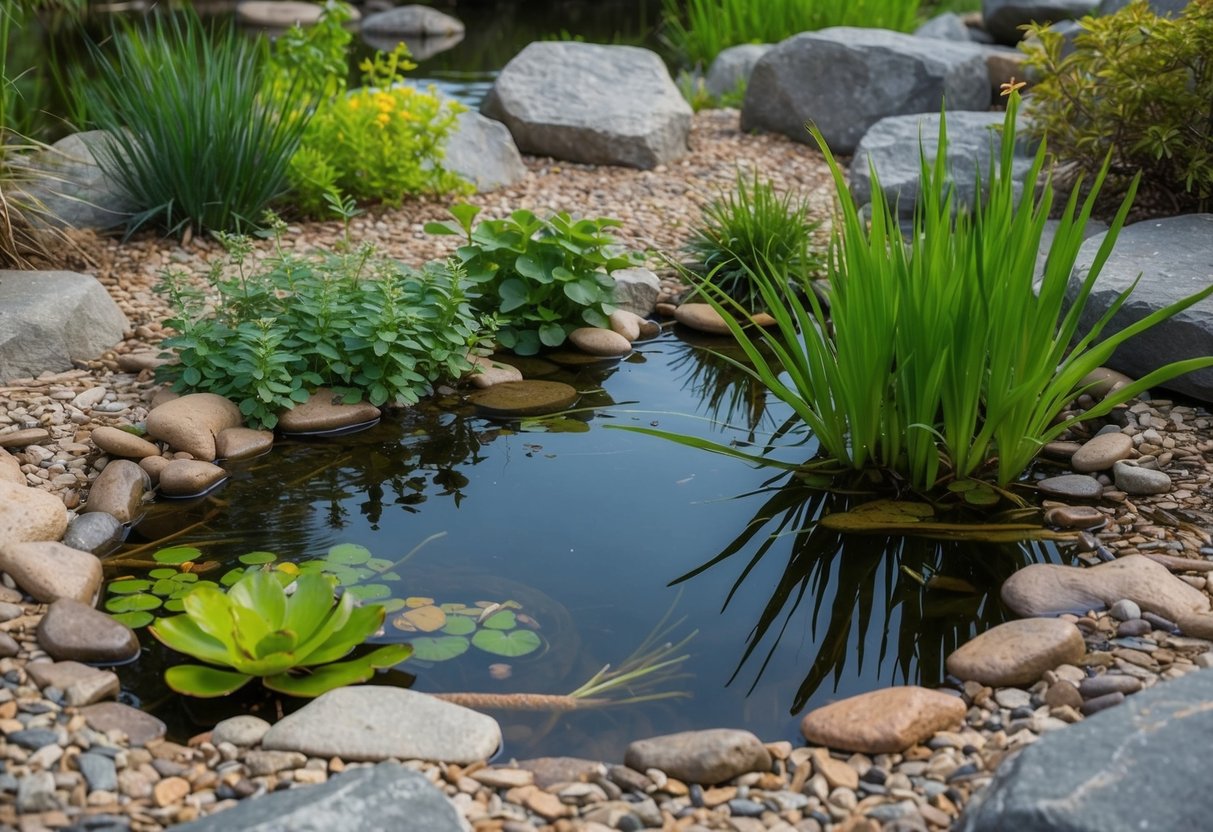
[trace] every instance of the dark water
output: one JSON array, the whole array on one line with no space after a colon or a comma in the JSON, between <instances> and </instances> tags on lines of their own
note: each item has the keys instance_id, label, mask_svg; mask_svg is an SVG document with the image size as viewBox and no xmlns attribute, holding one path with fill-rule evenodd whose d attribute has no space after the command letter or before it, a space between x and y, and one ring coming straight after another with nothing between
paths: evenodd
<instances>
[{"instance_id":1,"label":"dark water","mask_svg":"<svg viewBox=\"0 0 1213 832\"><path fill-rule=\"evenodd\" d=\"M762 441L787 414L720 359L667 333L622 363L556 375L582 390L581 432L544 432L542 422L504 423L480 418L456 396L385 421L370 431L334 440L280 443L270 455L238 466L225 490L189 507L163 505L136 530L132 544L206 521L172 542L197 546L205 558L230 562L250 550L269 550L291 560L318 557L337 542L361 543L382 559L397 560L431 535L442 533L401 566L393 594L462 602L516 600L538 621L548 649L513 661L469 654L439 665L410 660L384 683L411 684L416 690L568 693L607 663L619 664L672 609L673 640L698 632L685 648L691 657L658 690L687 692L681 698L559 716L496 712L506 734L506 755L576 754L618 759L628 740L655 732L740 725L767 739L796 738L797 713L833 698L896 683L940 684L943 656L974 633L1004 619L991 588L1022 563L1057 555L1033 548L796 532L822 510L839 510L843 501L772 479L772 471L647 436L606 429L612 425L652 425L729 442ZM165 652L156 648L121 673L129 691L186 736L235 711L279 708L268 696L201 705L167 693L159 679ZM980 589L975 595L925 591L900 566L968 580ZM812 455L811 441L790 439L772 455L799 460ZM671 582L732 548L737 553L675 587ZM494 679L488 664L511 664L510 679Z\"/></svg>"}]
</instances>

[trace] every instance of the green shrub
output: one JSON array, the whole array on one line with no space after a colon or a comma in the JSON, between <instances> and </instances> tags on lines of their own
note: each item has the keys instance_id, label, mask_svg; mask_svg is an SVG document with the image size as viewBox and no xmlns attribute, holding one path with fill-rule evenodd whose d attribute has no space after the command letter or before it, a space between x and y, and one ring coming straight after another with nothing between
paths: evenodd
<instances>
[{"instance_id":1,"label":"green shrub","mask_svg":"<svg viewBox=\"0 0 1213 832\"><path fill-rule=\"evenodd\" d=\"M714 287L745 309L757 312L766 308L761 293L750 276L763 269L766 262L778 262L792 279L802 282L822 267L821 259L811 250L811 233L820 223L810 221L807 201L790 193L778 196L772 182L760 178L756 171L749 182L739 171L734 191L722 194L704 209L702 222L694 229L686 248L693 264L691 268L701 277L710 277Z\"/></svg>"},{"instance_id":2,"label":"green shrub","mask_svg":"<svg viewBox=\"0 0 1213 832\"><path fill-rule=\"evenodd\" d=\"M663 0L664 37L681 58L691 65L707 66L725 48L746 43L776 43L801 32L843 25L874 27L908 31L917 23L918 0L742 0Z\"/></svg>"},{"instance_id":3,"label":"green shrub","mask_svg":"<svg viewBox=\"0 0 1213 832\"><path fill-rule=\"evenodd\" d=\"M465 235L467 242L456 252L471 281L480 285L479 310L495 317L497 342L520 355L534 355L543 347L559 347L573 329L584 326L609 327L608 316L614 309L612 271L642 264L643 259L635 253L621 253L608 229L622 225L618 220L603 218L574 220L566 213L557 213L544 220L527 211L515 211L506 219L484 220L472 227L480 208L461 203L450 210L456 223L426 223L427 233Z\"/></svg>"},{"instance_id":4,"label":"green shrub","mask_svg":"<svg viewBox=\"0 0 1213 832\"><path fill-rule=\"evenodd\" d=\"M1144 0L1137 0L1113 15L1086 18L1070 54L1062 56L1063 36L1044 26L1029 27L1038 45L1025 45L1029 65L1040 77L1030 97L1031 131L1047 138L1057 159L1089 174L1097 170L1105 153L1111 150L1110 186L1119 194L1139 171L1147 209L1170 214L1191 210L1208 210L1213 190L1213 0L1192 0L1178 18L1157 17Z\"/></svg>"},{"instance_id":5,"label":"green shrub","mask_svg":"<svg viewBox=\"0 0 1213 832\"><path fill-rule=\"evenodd\" d=\"M249 240L218 235L229 251L229 263L215 266L209 278L219 298L212 313L182 271L167 271L160 289L167 294L175 314L165 323L177 333L163 342L180 360L158 369L158 377L173 381L173 389L211 391L235 400L248 421L271 429L277 422L277 412L305 400L316 387L333 387L343 391L347 401L415 403L439 378L458 378L471 368L466 355L480 338L480 322L472 311L473 299L462 267L431 262L421 272L377 255L372 247L332 254L292 254L283 249L279 235L273 255L258 264L251 262Z\"/></svg>"},{"instance_id":6,"label":"green shrub","mask_svg":"<svg viewBox=\"0 0 1213 832\"><path fill-rule=\"evenodd\" d=\"M1016 197L1013 164L1018 96L1013 92L1005 120L1001 158L990 160L990 197L971 214L954 212L954 194L946 173L946 124L941 120L938 157L933 166L923 161L913 233L906 239L873 169L871 226L862 218L842 171L818 131L813 133L832 170L841 207L828 260L829 318L813 291L788 291L788 270L770 259L753 277L779 327L757 335L724 315L752 366L734 362L791 407L816 438L827 460L792 469L881 469L895 481L926 492L948 482L961 492L972 478L987 478L1005 487L1019 477L1044 445L1080 420L1099 416L1144 390L1182 373L1213 365L1213 356L1170 364L1113 393L1087 412L1065 419L1058 418L1082 390L1081 381L1127 339L1212 294L1213 285L1095 343L1130 292L1126 291L1090 332L1078 338L1078 318L1129 211L1134 188L1122 204L1072 305L1065 310L1066 287L1107 168L1101 171L1080 209L1076 189L1064 206L1039 287L1034 291L1034 270L1042 233L1054 202L1053 186L1048 180L1034 199ZM778 464L717 443L640 429L698 447L769 464ZM1036 181L1045 159L1043 144L1026 181ZM711 300L723 312L732 311L733 303L719 290ZM758 348L765 344L775 355L774 363Z\"/></svg>"},{"instance_id":7,"label":"green shrub","mask_svg":"<svg viewBox=\"0 0 1213 832\"><path fill-rule=\"evenodd\" d=\"M109 141L99 147L98 164L127 191L139 208L131 227L151 223L171 233L235 230L253 227L267 205L285 191L287 166L298 146L313 104L293 86L276 97L262 94L264 70L262 45L227 27L212 35L206 31L194 12L179 16L157 15L145 31L129 26L109 40L111 56L92 46L97 65L96 83L85 88L88 108L98 127L111 131Z\"/></svg>"}]
</instances>

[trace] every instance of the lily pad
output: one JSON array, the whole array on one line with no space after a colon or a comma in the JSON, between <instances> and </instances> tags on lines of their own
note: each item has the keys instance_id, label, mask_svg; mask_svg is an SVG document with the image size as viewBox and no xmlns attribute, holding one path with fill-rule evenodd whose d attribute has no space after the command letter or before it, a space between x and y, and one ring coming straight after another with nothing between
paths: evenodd
<instances>
[{"instance_id":1,"label":"lily pad","mask_svg":"<svg viewBox=\"0 0 1213 832\"><path fill-rule=\"evenodd\" d=\"M266 551L255 551L239 556L238 561L246 565L258 565L271 563L277 560L277 554Z\"/></svg>"},{"instance_id":2,"label":"lily pad","mask_svg":"<svg viewBox=\"0 0 1213 832\"><path fill-rule=\"evenodd\" d=\"M163 603L162 599L150 594L140 593L138 594L117 596L108 600L105 606L107 611L115 613L124 613L136 611L148 611L159 608Z\"/></svg>"},{"instance_id":3,"label":"lily pad","mask_svg":"<svg viewBox=\"0 0 1213 832\"><path fill-rule=\"evenodd\" d=\"M197 574L190 572L181 572L176 574L170 579L175 582L181 584L198 582L200 579Z\"/></svg>"},{"instance_id":4,"label":"lily pad","mask_svg":"<svg viewBox=\"0 0 1213 832\"><path fill-rule=\"evenodd\" d=\"M236 583L243 575L245 570L239 567L232 570L222 576L219 582L226 587L230 587Z\"/></svg>"},{"instance_id":5,"label":"lily pad","mask_svg":"<svg viewBox=\"0 0 1213 832\"><path fill-rule=\"evenodd\" d=\"M405 601L405 605L411 608L416 608L433 605L435 600L432 598L420 596L411 596L404 599ZM445 611L445 606L443 608Z\"/></svg>"},{"instance_id":6,"label":"lily pad","mask_svg":"<svg viewBox=\"0 0 1213 832\"><path fill-rule=\"evenodd\" d=\"M438 637L421 637L411 640L414 658L432 662L446 661L460 656L469 649L469 641L466 637L460 636L447 635Z\"/></svg>"},{"instance_id":7,"label":"lily pad","mask_svg":"<svg viewBox=\"0 0 1213 832\"><path fill-rule=\"evenodd\" d=\"M155 581L150 590L154 595L165 597L170 596L181 589L182 585L174 581L165 579Z\"/></svg>"},{"instance_id":8,"label":"lily pad","mask_svg":"<svg viewBox=\"0 0 1213 832\"><path fill-rule=\"evenodd\" d=\"M176 565L180 565L197 559L202 554L200 550L194 547L180 546L157 550L152 556L153 560L158 563Z\"/></svg>"},{"instance_id":9,"label":"lily pad","mask_svg":"<svg viewBox=\"0 0 1213 832\"><path fill-rule=\"evenodd\" d=\"M179 613L184 611L184 599L180 598L172 598L164 602L163 609L168 612Z\"/></svg>"},{"instance_id":10,"label":"lily pad","mask_svg":"<svg viewBox=\"0 0 1213 832\"><path fill-rule=\"evenodd\" d=\"M114 614L111 617L116 621L123 624L132 629L138 629L151 623L155 618L150 612L139 610Z\"/></svg>"},{"instance_id":11,"label":"lily pad","mask_svg":"<svg viewBox=\"0 0 1213 832\"><path fill-rule=\"evenodd\" d=\"M155 580L172 579L176 576L183 574L192 574L190 573L180 573L176 570L165 568L152 569L148 574L149 578Z\"/></svg>"},{"instance_id":12,"label":"lily pad","mask_svg":"<svg viewBox=\"0 0 1213 832\"><path fill-rule=\"evenodd\" d=\"M513 630L517 625L516 615L512 611L506 610L501 610L488 616L485 620L481 622L482 626L491 630Z\"/></svg>"},{"instance_id":13,"label":"lily pad","mask_svg":"<svg viewBox=\"0 0 1213 832\"><path fill-rule=\"evenodd\" d=\"M441 632L451 635L468 635L476 631L477 627L475 622L468 616L449 616L445 625Z\"/></svg>"},{"instance_id":14,"label":"lily pad","mask_svg":"<svg viewBox=\"0 0 1213 832\"><path fill-rule=\"evenodd\" d=\"M108 586L109 592L115 594L131 594L147 591L152 585L150 581L142 579L126 579L111 582Z\"/></svg>"},{"instance_id":15,"label":"lily pad","mask_svg":"<svg viewBox=\"0 0 1213 832\"><path fill-rule=\"evenodd\" d=\"M542 642L539 636L532 630L516 630L508 632L491 629L481 629L472 638L472 644L480 649L495 655L506 657L518 657L527 655L533 652L541 646Z\"/></svg>"},{"instance_id":16,"label":"lily pad","mask_svg":"<svg viewBox=\"0 0 1213 832\"><path fill-rule=\"evenodd\" d=\"M390 597L391 590L386 584L364 584L356 586L350 587L345 591L350 593L356 598L362 601L374 601Z\"/></svg>"},{"instance_id":17,"label":"lily pad","mask_svg":"<svg viewBox=\"0 0 1213 832\"><path fill-rule=\"evenodd\" d=\"M370 560L366 561L365 566L376 572L380 572L381 573L389 569L393 566L393 562L382 558L371 558Z\"/></svg>"},{"instance_id":18,"label":"lily pad","mask_svg":"<svg viewBox=\"0 0 1213 832\"><path fill-rule=\"evenodd\" d=\"M403 599L395 598L388 598L382 605L385 611L385 613L390 614L397 612L405 608L405 605Z\"/></svg>"},{"instance_id":19,"label":"lily pad","mask_svg":"<svg viewBox=\"0 0 1213 832\"><path fill-rule=\"evenodd\" d=\"M372 557L371 552L365 547L360 545L346 543L335 545L329 549L326 559L333 563L349 565L355 565L367 563Z\"/></svg>"},{"instance_id":20,"label":"lily pad","mask_svg":"<svg viewBox=\"0 0 1213 832\"><path fill-rule=\"evenodd\" d=\"M447 618L446 614L436 606L431 605L408 610L392 620L393 627L406 632L433 632L439 630L446 624Z\"/></svg>"}]
</instances>

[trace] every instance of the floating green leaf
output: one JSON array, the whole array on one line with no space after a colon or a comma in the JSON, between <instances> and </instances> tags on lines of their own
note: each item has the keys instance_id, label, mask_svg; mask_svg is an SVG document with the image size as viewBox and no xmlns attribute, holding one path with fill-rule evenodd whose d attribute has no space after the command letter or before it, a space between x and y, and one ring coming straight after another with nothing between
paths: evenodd
<instances>
[{"instance_id":1,"label":"floating green leaf","mask_svg":"<svg viewBox=\"0 0 1213 832\"><path fill-rule=\"evenodd\" d=\"M220 579L220 583L224 586L229 587L235 584L243 575L245 571L244 569L239 567L224 574Z\"/></svg>"},{"instance_id":2,"label":"floating green leaf","mask_svg":"<svg viewBox=\"0 0 1213 832\"><path fill-rule=\"evenodd\" d=\"M184 600L181 598L171 598L164 602L163 609L168 612L179 613L184 611Z\"/></svg>"},{"instance_id":3,"label":"floating green leaf","mask_svg":"<svg viewBox=\"0 0 1213 832\"><path fill-rule=\"evenodd\" d=\"M481 623L483 627L493 630L513 630L517 625L516 616L512 611L506 610L501 610L490 615Z\"/></svg>"},{"instance_id":4,"label":"floating green leaf","mask_svg":"<svg viewBox=\"0 0 1213 832\"><path fill-rule=\"evenodd\" d=\"M271 552L265 551L253 551L240 556L237 560L246 565L258 565L271 563L277 560L277 555Z\"/></svg>"},{"instance_id":5,"label":"floating green leaf","mask_svg":"<svg viewBox=\"0 0 1213 832\"><path fill-rule=\"evenodd\" d=\"M118 594L130 594L147 591L151 586L151 581L140 579L125 579L111 582L108 586L109 593Z\"/></svg>"},{"instance_id":6,"label":"floating green leaf","mask_svg":"<svg viewBox=\"0 0 1213 832\"><path fill-rule=\"evenodd\" d=\"M413 647L413 656L424 661L439 662L455 658L466 652L470 646L467 637L449 635L437 637L421 637L412 639L410 643Z\"/></svg>"},{"instance_id":7,"label":"floating green leaf","mask_svg":"<svg viewBox=\"0 0 1213 832\"><path fill-rule=\"evenodd\" d=\"M533 652L541 646L542 642L539 636L533 630L516 630L509 632L491 629L481 629L472 638L472 644L478 648L492 654L505 657L520 657Z\"/></svg>"},{"instance_id":8,"label":"floating green leaf","mask_svg":"<svg viewBox=\"0 0 1213 832\"><path fill-rule=\"evenodd\" d=\"M457 615L452 615L447 618L446 624L441 631L449 635L461 636L471 634L477 629L476 624L470 617Z\"/></svg>"},{"instance_id":9,"label":"floating green leaf","mask_svg":"<svg viewBox=\"0 0 1213 832\"><path fill-rule=\"evenodd\" d=\"M178 572L173 575L172 580L178 583L195 583L200 580L197 574L190 572Z\"/></svg>"},{"instance_id":10,"label":"floating green leaf","mask_svg":"<svg viewBox=\"0 0 1213 832\"><path fill-rule=\"evenodd\" d=\"M403 599L395 598L390 598L384 602L383 605L385 612L389 614L394 613L405 608L405 603Z\"/></svg>"},{"instance_id":11,"label":"floating green leaf","mask_svg":"<svg viewBox=\"0 0 1213 832\"><path fill-rule=\"evenodd\" d=\"M388 598L391 594L391 590L386 584L366 584L349 587L346 591L352 594L361 601L370 601Z\"/></svg>"},{"instance_id":12,"label":"floating green leaf","mask_svg":"<svg viewBox=\"0 0 1213 832\"><path fill-rule=\"evenodd\" d=\"M152 558L156 563L178 565L193 561L201 556L201 552L198 548L184 546L161 549L152 554Z\"/></svg>"},{"instance_id":13,"label":"floating green leaf","mask_svg":"<svg viewBox=\"0 0 1213 832\"><path fill-rule=\"evenodd\" d=\"M364 566L376 572L381 573L389 569L394 565L392 561L380 558L372 558L366 562Z\"/></svg>"},{"instance_id":14,"label":"floating green leaf","mask_svg":"<svg viewBox=\"0 0 1213 832\"><path fill-rule=\"evenodd\" d=\"M116 621L123 624L132 629L139 629L151 623L154 619L152 613L146 611L138 610L113 614L111 617Z\"/></svg>"},{"instance_id":15,"label":"floating green leaf","mask_svg":"<svg viewBox=\"0 0 1213 832\"><path fill-rule=\"evenodd\" d=\"M138 593L140 594L116 596L108 600L105 605L107 611L115 613L124 613L136 611L146 611L159 608L162 604L162 599L146 593Z\"/></svg>"},{"instance_id":16,"label":"floating green leaf","mask_svg":"<svg viewBox=\"0 0 1213 832\"><path fill-rule=\"evenodd\" d=\"M151 591L154 595L165 597L170 596L181 589L182 585L174 581L165 579L161 579L156 581L151 587Z\"/></svg>"},{"instance_id":17,"label":"floating green leaf","mask_svg":"<svg viewBox=\"0 0 1213 832\"><path fill-rule=\"evenodd\" d=\"M148 574L150 578L155 580L172 579L176 576L184 574L192 574L190 573L181 573L176 570L167 568L152 569Z\"/></svg>"},{"instance_id":18,"label":"floating green leaf","mask_svg":"<svg viewBox=\"0 0 1213 832\"><path fill-rule=\"evenodd\" d=\"M336 545L330 548L326 557L330 562L348 565L364 564L371 560L371 552L366 547L355 544L346 543Z\"/></svg>"}]
</instances>

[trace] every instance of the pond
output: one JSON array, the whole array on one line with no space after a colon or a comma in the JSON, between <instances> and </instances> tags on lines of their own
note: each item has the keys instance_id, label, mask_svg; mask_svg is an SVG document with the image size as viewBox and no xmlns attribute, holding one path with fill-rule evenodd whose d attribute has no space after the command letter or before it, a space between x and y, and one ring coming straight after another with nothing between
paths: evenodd
<instances>
[{"instance_id":1,"label":"pond","mask_svg":"<svg viewBox=\"0 0 1213 832\"><path fill-rule=\"evenodd\" d=\"M939 685L945 654L975 633L1005 619L995 592L1002 578L1028 561L1059 559L1056 549L1034 545L944 544L918 539L793 533L822 510L839 510L841 502L740 462L611 426L654 426L747 446L764 441L788 413L718 355L730 342L668 330L621 362L562 369L533 359L523 371L571 383L583 394L575 411L556 418L502 422L483 418L454 391L351 436L279 442L270 455L232 466L233 477L222 491L189 504L160 502L115 557L148 558L158 545L194 546L223 573L245 553L263 549L293 562L322 557L334 546L351 543L392 564L382 581L397 604L504 602L540 637L541 647L515 659L473 649L447 661L410 660L377 681L426 691L569 693L608 663L616 668L664 622L660 641L688 641L669 657L689 656L660 678L615 697L678 693L686 696L558 714L492 711L504 728L507 755L564 754L619 760L629 740L651 734L706 727L746 727L765 739L796 738L799 713L836 697L906 682ZM206 704L171 695L160 680L166 655L144 632L145 655L121 672L128 695L163 718L181 739L236 711L298 707L265 697ZM936 573L972 584L972 591L925 590L916 578ZM815 451L811 440L784 439L772 455L802 461ZM680 584L670 583L732 548L737 553ZM404 633L389 622L384 638L403 641L426 634ZM110 578L143 573L110 568Z\"/></svg>"}]
</instances>

